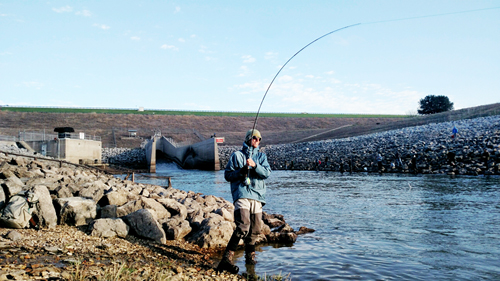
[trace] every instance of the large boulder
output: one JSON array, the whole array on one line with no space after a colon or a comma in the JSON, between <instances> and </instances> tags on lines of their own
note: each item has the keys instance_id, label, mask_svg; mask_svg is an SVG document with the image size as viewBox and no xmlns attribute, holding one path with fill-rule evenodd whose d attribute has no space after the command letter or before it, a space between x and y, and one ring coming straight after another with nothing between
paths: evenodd
<instances>
[{"instance_id":1,"label":"large boulder","mask_svg":"<svg viewBox=\"0 0 500 281\"><path fill-rule=\"evenodd\" d=\"M57 223L57 214L53 204L51 196L49 191L47 187L42 185L39 185L32 188L31 187L31 191L35 193L39 199L38 207L35 214L38 218L38 222L39 226L43 227L52 228L56 227Z\"/></svg>"},{"instance_id":2,"label":"large boulder","mask_svg":"<svg viewBox=\"0 0 500 281\"><path fill-rule=\"evenodd\" d=\"M215 213L223 217L226 221L233 222L234 222L234 217L233 212L228 211L226 208L220 208L216 210Z\"/></svg>"},{"instance_id":3,"label":"large boulder","mask_svg":"<svg viewBox=\"0 0 500 281\"><path fill-rule=\"evenodd\" d=\"M217 215L203 220L198 231L188 240L194 243L203 248L210 248L225 247L229 241L232 235L233 231L233 225L222 217Z\"/></svg>"},{"instance_id":4,"label":"large boulder","mask_svg":"<svg viewBox=\"0 0 500 281\"><path fill-rule=\"evenodd\" d=\"M97 212L96 203L91 199L84 198L80 197L71 197L69 198L56 198L54 201L54 206L58 214L59 220L59 224L64 224L74 226L86 225L93 221L96 216Z\"/></svg>"},{"instance_id":5,"label":"large boulder","mask_svg":"<svg viewBox=\"0 0 500 281\"><path fill-rule=\"evenodd\" d=\"M165 198L155 200L157 201L163 205L168 211L171 215L172 217L176 217L182 220L185 220L187 216L187 211L188 213L186 206L173 199Z\"/></svg>"},{"instance_id":6,"label":"large boulder","mask_svg":"<svg viewBox=\"0 0 500 281\"><path fill-rule=\"evenodd\" d=\"M166 235L166 238L170 240L176 240L184 238L184 237L190 233L192 229L188 221L184 220L177 216L173 218L168 220L162 225Z\"/></svg>"},{"instance_id":7,"label":"large boulder","mask_svg":"<svg viewBox=\"0 0 500 281\"><path fill-rule=\"evenodd\" d=\"M116 216L118 217L122 217L141 209L142 209L142 200L138 199L140 200L136 200L128 202L125 204L117 208L116 212Z\"/></svg>"},{"instance_id":8,"label":"large boulder","mask_svg":"<svg viewBox=\"0 0 500 281\"><path fill-rule=\"evenodd\" d=\"M117 218L117 206L115 205L107 205L101 208L100 207L99 214L100 218Z\"/></svg>"},{"instance_id":9,"label":"large boulder","mask_svg":"<svg viewBox=\"0 0 500 281\"><path fill-rule=\"evenodd\" d=\"M124 238L128 235L129 231L129 226L121 219L102 218L104 219L99 219L95 220L89 225L88 232L91 236L94 236L106 238L119 237Z\"/></svg>"},{"instance_id":10,"label":"large boulder","mask_svg":"<svg viewBox=\"0 0 500 281\"><path fill-rule=\"evenodd\" d=\"M96 202L97 202L101 199L104 194L104 190L108 188L102 181L99 180L94 182L88 183L83 185L83 188L79 191L78 196L81 197L92 199Z\"/></svg>"},{"instance_id":11,"label":"large boulder","mask_svg":"<svg viewBox=\"0 0 500 281\"><path fill-rule=\"evenodd\" d=\"M14 168L5 162L3 162L3 164L0 168L0 179L6 180L7 179L15 176L14 169Z\"/></svg>"},{"instance_id":12,"label":"large boulder","mask_svg":"<svg viewBox=\"0 0 500 281\"><path fill-rule=\"evenodd\" d=\"M142 197L142 204L143 208L154 210L155 214L156 214L156 218L160 223L164 222L171 217L171 215L163 205L158 202L154 199Z\"/></svg>"},{"instance_id":13,"label":"large boulder","mask_svg":"<svg viewBox=\"0 0 500 281\"><path fill-rule=\"evenodd\" d=\"M153 240L160 243L166 243L166 236L164 231L161 226L156 220L150 210L146 209L140 209L123 217L123 220L129 225L131 230L140 237L148 239Z\"/></svg>"},{"instance_id":14,"label":"large boulder","mask_svg":"<svg viewBox=\"0 0 500 281\"><path fill-rule=\"evenodd\" d=\"M114 190L108 193L104 194L104 195L99 202L98 202L100 206L112 205L121 206L128 202L128 197L127 199L128 192L123 189L119 189L121 190Z\"/></svg>"},{"instance_id":15,"label":"large boulder","mask_svg":"<svg viewBox=\"0 0 500 281\"><path fill-rule=\"evenodd\" d=\"M24 184L18 177L12 174L9 174L8 176L1 185L5 193L6 198L9 198L23 190Z\"/></svg>"},{"instance_id":16,"label":"large boulder","mask_svg":"<svg viewBox=\"0 0 500 281\"><path fill-rule=\"evenodd\" d=\"M73 197L73 193L69 186L60 186L55 192L58 198L64 198Z\"/></svg>"}]
</instances>

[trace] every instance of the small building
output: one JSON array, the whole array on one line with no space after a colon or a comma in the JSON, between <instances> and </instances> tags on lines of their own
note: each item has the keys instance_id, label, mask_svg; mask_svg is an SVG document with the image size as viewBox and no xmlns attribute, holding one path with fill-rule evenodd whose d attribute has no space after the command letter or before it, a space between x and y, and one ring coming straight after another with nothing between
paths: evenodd
<instances>
[{"instance_id":1,"label":"small building","mask_svg":"<svg viewBox=\"0 0 500 281\"><path fill-rule=\"evenodd\" d=\"M63 160L77 164L80 163L100 163L102 158L102 145L101 138L97 136L91 136L87 135L83 132L76 134L71 134L75 130L70 127L58 127L53 130L58 134L50 134L30 132L20 133L20 141L22 141L33 150L41 155Z\"/></svg>"},{"instance_id":2,"label":"small building","mask_svg":"<svg viewBox=\"0 0 500 281\"><path fill-rule=\"evenodd\" d=\"M137 137L137 130L128 130L129 134L129 138L130 137L134 138Z\"/></svg>"}]
</instances>

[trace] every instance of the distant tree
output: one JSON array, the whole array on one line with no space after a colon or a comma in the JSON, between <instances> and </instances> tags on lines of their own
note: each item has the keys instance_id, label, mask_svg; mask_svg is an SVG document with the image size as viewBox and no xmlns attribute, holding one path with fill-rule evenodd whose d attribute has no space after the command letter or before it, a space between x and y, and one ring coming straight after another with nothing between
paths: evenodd
<instances>
[{"instance_id":1,"label":"distant tree","mask_svg":"<svg viewBox=\"0 0 500 281\"><path fill-rule=\"evenodd\" d=\"M445 96L440 95L440 96L429 95L424 98L420 100L419 105L420 103L420 108L418 109L418 113L423 115L432 114L448 111L453 110L453 103L449 101L449 98Z\"/></svg>"}]
</instances>

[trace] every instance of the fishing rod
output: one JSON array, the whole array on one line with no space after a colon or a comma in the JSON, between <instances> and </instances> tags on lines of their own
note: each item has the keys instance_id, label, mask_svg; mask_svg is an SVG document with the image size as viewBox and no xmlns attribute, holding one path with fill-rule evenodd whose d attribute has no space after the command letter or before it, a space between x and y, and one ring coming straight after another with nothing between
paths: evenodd
<instances>
[{"instance_id":1,"label":"fishing rod","mask_svg":"<svg viewBox=\"0 0 500 281\"><path fill-rule=\"evenodd\" d=\"M327 36L345 29L356 26L362 25L383 23L399 21L412 20L425 18L445 16L466 13L476 12L488 10L500 9L500 7L491 7L487 8L477 9L461 11L445 13L419 16L394 19L375 21L362 23L358 23L350 25L334 30L323 35L317 38L309 43L303 47L287 60L279 70L273 78L267 88L258 108L252 129L251 135L253 136L258 119L262 105L273 83L277 77L288 63L296 56L305 49L317 41ZM249 177L250 173L249 169L245 181L246 185L250 185L250 181ZM250 159L252 155L252 151L250 148L249 153Z\"/></svg>"},{"instance_id":2,"label":"fishing rod","mask_svg":"<svg viewBox=\"0 0 500 281\"><path fill-rule=\"evenodd\" d=\"M350 25L334 30L323 35L317 38L306 45L289 58L276 74L270 83L262 99L257 112L252 129L252 136L255 129L260 112L263 103L273 83L277 77L287 64L296 56L305 49L317 41L329 35L348 28L361 25L376 24L392 22L401 21L421 19L426 18L446 16L459 14L466 13L478 12L482 11L500 9L500 7L496 6L498 7L493 7L461 11L444 13L419 16L409 17L394 19L375 21L354 24Z\"/></svg>"},{"instance_id":3,"label":"fishing rod","mask_svg":"<svg viewBox=\"0 0 500 281\"><path fill-rule=\"evenodd\" d=\"M305 49L317 41L329 35L342 30L355 26L359 25L362 23L357 23L340 28L327 33L317 38L306 45L298 51L291 57L286 61L273 78L268 87L262 99L257 112L252 129L251 135L253 136L259 115L262 105L273 83L277 77L287 64L296 56ZM245 183L246 185L250 185L251 184L250 179L250 168L245 179ZM252 156L252 149L249 149L249 158L253 157Z\"/></svg>"},{"instance_id":4,"label":"fishing rod","mask_svg":"<svg viewBox=\"0 0 500 281\"><path fill-rule=\"evenodd\" d=\"M362 23L358 23L350 25L349 25L335 30L327 33L317 38L306 45L298 51L291 57L289 58L276 74L270 83L262 99L257 112L254 122L252 130L252 136L255 129L259 115L262 105L273 83L277 77L287 64L296 56L305 49L317 41L329 35L342 30L355 26L359 25Z\"/></svg>"}]
</instances>

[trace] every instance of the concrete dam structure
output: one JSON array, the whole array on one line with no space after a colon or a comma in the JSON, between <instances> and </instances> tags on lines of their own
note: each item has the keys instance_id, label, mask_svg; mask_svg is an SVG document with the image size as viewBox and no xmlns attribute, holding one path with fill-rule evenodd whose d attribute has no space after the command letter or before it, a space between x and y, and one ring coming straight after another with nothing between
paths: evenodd
<instances>
[{"instance_id":1,"label":"concrete dam structure","mask_svg":"<svg viewBox=\"0 0 500 281\"><path fill-rule=\"evenodd\" d=\"M190 169L211 170L216 171L220 170L220 166L217 143L215 138L212 138L190 145L178 147L163 136L153 136L148 142L145 147L147 163L148 163L150 173L156 173L156 161L158 153L162 153L168 159L174 162L184 169Z\"/></svg>"}]
</instances>

